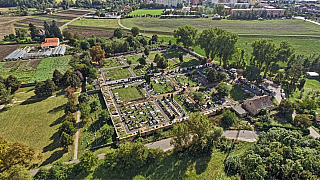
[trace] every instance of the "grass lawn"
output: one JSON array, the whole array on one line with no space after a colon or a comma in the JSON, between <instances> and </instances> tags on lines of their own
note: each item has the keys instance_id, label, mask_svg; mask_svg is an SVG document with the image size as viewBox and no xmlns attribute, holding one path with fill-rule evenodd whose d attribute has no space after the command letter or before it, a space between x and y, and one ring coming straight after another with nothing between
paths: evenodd
<instances>
[{"instance_id":1,"label":"grass lawn","mask_svg":"<svg viewBox=\"0 0 320 180\"><path fill-rule=\"evenodd\" d=\"M163 80L163 84L159 83L155 83L155 81L152 81L151 83L156 94L157 93L163 94L165 93L172 92L174 90L174 86L173 86L172 82L164 82Z\"/></svg>"},{"instance_id":2,"label":"grass lawn","mask_svg":"<svg viewBox=\"0 0 320 180\"><path fill-rule=\"evenodd\" d=\"M266 20L262 21L256 20L252 20L248 21L244 20L229 20L225 19L219 20L211 20L211 18L182 19L170 19L148 18L129 18L120 20L123 25L129 28L136 26L142 29L160 31L172 32L179 27L188 24L195 27L200 31L204 29L219 27L232 32L240 34L278 34L309 35L319 35L320 29L318 25L300 20L296 19L274 20Z\"/></svg>"},{"instance_id":3,"label":"grass lawn","mask_svg":"<svg viewBox=\"0 0 320 180\"><path fill-rule=\"evenodd\" d=\"M170 70L179 69L179 64L174 62L173 60L169 59L168 61L168 65L167 69Z\"/></svg>"},{"instance_id":4,"label":"grass lawn","mask_svg":"<svg viewBox=\"0 0 320 180\"><path fill-rule=\"evenodd\" d=\"M79 174L74 179L231 179L224 173L224 161L227 155L227 154L216 149L212 149L214 150L210 156L198 157L194 157L187 154L179 157L178 153L171 152L167 153L163 159L157 163L151 164L146 165L138 169L133 168L125 169L110 169L103 166L104 160L99 160L98 164L94 167L92 173L88 174ZM241 154L249 148L255 144L252 143L244 142L240 142L233 151L231 151L230 155Z\"/></svg>"},{"instance_id":5,"label":"grass lawn","mask_svg":"<svg viewBox=\"0 0 320 180\"><path fill-rule=\"evenodd\" d=\"M116 58L108 58L110 59L106 59L104 62L104 66L101 68L106 68L113 67L122 66L124 65L120 59Z\"/></svg>"},{"instance_id":6,"label":"grass lawn","mask_svg":"<svg viewBox=\"0 0 320 180\"><path fill-rule=\"evenodd\" d=\"M230 88L231 86L231 90L230 95L232 99L236 101L250 97L250 95L244 92L239 86L235 85L229 85Z\"/></svg>"},{"instance_id":7,"label":"grass lawn","mask_svg":"<svg viewBox=\"0 0 320 180\"><path fill-rule=\"evenodd\" d=\"M77 20L71 23L73 25L89 26L104 27L112 27L116 28L121 27L118 24L118 19L88 19L82 18L81 20Z\"/></svg>"},{"instance_id":8,"label":"grass lawn","mask_svg":"<svg viewBox=\"0 0 320 180\"><path fill-rule=\"evenodd\" d=\"M136 10L129 14L130 16L139 15L148 15L146 14L155 15L161 15L161 13L165 10L163 9L140 9Z\"/></svg>"},{"instance_id":9,"label":"grass lawn","mask_svg":"<svg viewBox=\"0 0 320 180\"><path fill-rule=\"evenodd\" d=\"M170 51L166 51L162 53L169 58L179 58L180 53L181 54L184 55L186 54L178 50L168 50Z\"/></svg>"},{"instance_id":10,"label":"grass lawn","mask_svg":"<svg viewBox=\"0 0 320 180\"><path fill-rule=\"evenodd\" d=\"M60 96L39 101L33 101L16 104L12 107L6 110L2 110L0 113L0 127L2 127L0 132L0 136L7 138L10 142L21 142L26 144L34 148L36 152L36 154L41 153L43 154L43 165L50 164L58 159L62 159L63 161L67 161L71 159L73 155L72 147L69 151L70 153L65 154L59 144L58 141L59 136L57 132L60 125L62 121L64 114L64 104L68 101L64 96Z\"/></svg>"},{"instance_id":11,"label":"grass lawn","mask_svg":"<svg viewBox=\"0 0 320 180\"><path fill-rule=\"evenodd\" d=\"M132 65L133 64L136 64L140 62L138 60L143 56L139 55L133 55L131 56L126 56L122 58L124 59L131 60Z\"/></svg>"},{"instance_id":12,"label":"grass lawn","mask_svg":"<svg viewBox=\"0 0 320 180\"><path fill-rule=\"evenodd\" d=\"M118 93L118 95L120 98L120 100L125 102L144 97L144 92L142 90L138 90L136 86L128 86L130 87L122 88L112 89L113 94Z\"/></svg>"},{"instance_id":13,"label":"grass lawn","mask_svg":"<svg viewBox=\"0 0 320 180\"><path fill-rule=\"evenodd\" d=\"M131 68L137 76L140 76L145 74L146 72L147 67L145 66L143 66L139 64L140 65L131 66Z\"/></svg>"},{"instance_id":14,"label":"grass lawn","mask_svg":"<svg viewBox=\"0 0 320 180\"><path fill-rule=\"evenodd\" d=\"M129 68L115 68L117 69L112 69L104 71L104 73L107 79L115 80L118 79L122 79L127 78L132 76L132 75L128 69Z\"/></svg>"},{"instance_id":15,"label":"grass lawn","mask_svg":"<svg viewBox=\"0 0 320 180\"><path fill-rule=\"evenodd\" d=\"M179 75L179 77L177 76L174 77L176 78L172 78L178 82L180 82L182 84L189 84L189 87L196 87L197 85L197 83L191 80L190 77L189 77L185 75Z\"/></svg>"},{"instance_id":16,"label":"grass lawn","mask_svg":"<svg viewBox=\"0 0 320 180\"><path fill-rule=\"evenodd\" d=\"M181 66L184 67L188 67L192 66L199 65L199 61L198 60L191 57L187 57L189 56L185 57L184 57L183 61L185 62L181 63ZM176 61L179 61L179 59L176 59Z\"/></svg>"}]
</instances>

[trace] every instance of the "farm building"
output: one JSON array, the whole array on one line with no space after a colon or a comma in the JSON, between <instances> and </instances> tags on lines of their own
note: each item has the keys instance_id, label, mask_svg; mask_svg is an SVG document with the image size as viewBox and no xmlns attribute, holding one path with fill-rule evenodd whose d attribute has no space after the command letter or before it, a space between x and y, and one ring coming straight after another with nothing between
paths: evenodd
<instances>
[{"instance_id":1,"label":"farm building","mask_svg":"<svg viewBox=\"0 0 320 180\"><path fill-rule=\"evenodd\" d=\"M269 108L273 107L273 103L270 97L270 96L265 95L263 96L256 96L252 98L248 99L243 102L243 106L252 116L259 114L262 109L266 108L271 109Z\"/></svg>"},{"instance_id":2,"label":"farm building","mask_svg":"<svg viewBox=\"0 0 320 180\"><path fill-rule=\"evenodd\" d=\"M45 38L45 41L41 43L41 48L43 49L47 49L51 47L56 47L60 45L60 43L59 38Z\"/></svg>"},{"instance_id":3,"label":"farm building","mask_svg":"<svg viewBox=\"0 0 320 180\"><path fill-rule=\"evenodd\" d=\"M313 79L319 78L319 74L316 72L308 72L306 73L308 78Z\"/></svg>"},{"instance_id":4,"label":"farm building","mask_svg":"<svg viewBox=\"0 0 320 180\"><path fill-rule=\"evenodd\" d=\"M26 52L25 50L16 50L14 51L3 59L3 61L17 60L18 59L22 58Z\"/></svg>"}]
</instances>

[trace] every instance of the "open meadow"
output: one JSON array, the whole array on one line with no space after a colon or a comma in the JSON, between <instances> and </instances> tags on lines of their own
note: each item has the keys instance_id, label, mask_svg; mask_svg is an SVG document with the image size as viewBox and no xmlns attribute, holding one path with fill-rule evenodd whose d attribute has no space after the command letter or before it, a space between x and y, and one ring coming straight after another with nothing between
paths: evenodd
<instances>
[{"instance_id":1,"label":"open meadow","mask_svg":"<svg viewBox=\"0 0 320 180\"><path fill-rule=\"evenodd\" d=\"M179 27L188 24L193 26L200 31L204 29L219 27L232 32L240 34L258 34L281 35L314 35L319 36L320 32L319 26L312 23L306 22L302 20L295 19L273 20L266 20L262 21L256 20L249 21L235 20L228 20L224 19L220 20L211 20L211 18L182 19L170 19L148 18L129 18L120 20L123 25L129 28L136 26L141 29L159 31L172 32Z\"/></svg>"},{"instance_id":2,"label":"open meadow","mask_svg":"<svg viewBox=\"0 0 320 180\"><path fill-rule=\"evenodd\" d=\"M45 165L50 164L55 161L62 158L63 161L68 161L72 156L72 151L70 148L69 153L64 153L58 142L59 137L58 130L59 127L64 115L64 105L68 100L63 96L59 97L55 97L42 100L32 101L27 101L20 103L15 104L8 109L3 109L0 113L0 127L2 127L0 132L0 136L7 138L11 142L22 142L35 149L36 155L42 153L43 157L39 163L40 164Z\"/></svg>"},{"instance_id":3,"label":"open meadow","mask_svg":"<svg viewBox=\"0 0 320 180\"><path fill-rule=\"evenodd\" d=\"M115 28L120 27L118 24L118 19L88 19L82 18L81 20L77 20L71 23L71 25L89 26L102 27L111 27Z\"/></svg>"},{"instance_id":4,"label":"open meadow","mask_svg":"<svg viewBox=\"0 0 320 180\"><path fill-rule=\"evenodd\" d=\"M137 10L136 10L129 14L130 16L141 15L161 15L161 13L165 10L163 9L139 9Z\"/></svg>"}]
</instances>

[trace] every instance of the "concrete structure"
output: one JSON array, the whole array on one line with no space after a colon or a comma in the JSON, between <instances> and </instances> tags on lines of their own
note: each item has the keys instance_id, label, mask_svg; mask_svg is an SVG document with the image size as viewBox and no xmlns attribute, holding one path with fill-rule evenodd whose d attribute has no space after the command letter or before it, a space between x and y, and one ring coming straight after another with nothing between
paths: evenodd
<instances>
[{"instance_id":1,"label":"concrete structure","mask_svg":"<svg viewBox=\"0 0 320 180\"><path fill-rule=\"evenodd\" d=\"M258 8L254 8L250 9L232 9L231 12L232 15L237 14L242 14L246 12L251 12L249 13L258 12L259 16L260 16L265 12L266 12L266 16L273 17L280 17L284 16L285 12L285 9L274 9Z\"/></svg>"},{"instance_id":2,"label":"concrete structure","mask_svg":"<svg viewBox=\"0 0 320 180\"><path fill-rule=\"evenodd\" d=\"M248 114L248 112L246 110L241 107L241 105L239 105L232 107L232 110L235 111L235 112L238 116L242 118L242 117L246 117Z\"/></svg>"},{"instance_id":3,"label":"concrete structure","mask_svg":"<svg viewBox=\"0 0 320 180\"><path fill-rule=\"evenodd\" d=\"M263 96L256 96L252 98L248 99L243 102L243 106L252 116L259 114L262 109L267 108L269 109L273 107L273 102L271 100L270 96L265 95Z\"/></svg>"},{"instance_id":4,"label":"concrete structure","mask_svg":"<svg viewBox=\"0 0 320 180\"><path fill-rule=\"evenodd\" d=\"M180 4L182 4L182 0L156 0L153 2L160 4L171 6L177 7L178 2Z\"/></svg>"},{"instance_id":5,"label":"concrete structure","mask_svg":"<svg viewBox=\"0 0 320 180\"><path fill-rule=\"evenodd\" d=\"M51 47L56 47L60 45L60 43L59 38L45 38L45 41L41 43L41 48L43 49L47 49Z\"/></svg>"},{"instance_id":6,"label":"concrete structure","mask_svg":"<svg viewBox=\"0 0 320 180\"><path fill-rule=\"evenodd\" d=\"M308 72L306 73L308 78L313 79L319 78L319 73L315 72Z\"/></svg>"}]
</instances>

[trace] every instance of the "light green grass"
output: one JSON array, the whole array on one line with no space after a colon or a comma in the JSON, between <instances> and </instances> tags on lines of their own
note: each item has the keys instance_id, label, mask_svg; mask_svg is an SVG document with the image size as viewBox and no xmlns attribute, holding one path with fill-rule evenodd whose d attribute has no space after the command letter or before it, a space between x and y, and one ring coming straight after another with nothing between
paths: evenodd
<instances>
[{"instance_id":1,"label":"light green grass","mask_svg":"<svg viewBox=\"0 0 320 180\"><path fill-rule=\"evenodd\" d=\"M224 19L220 20L211 20L211 18L182 19L169 19L147 18L129 18L121 20L122 25L131 28L135 26L139 27L140 29L151 30L159 31L172 32L179 27L188 24L197 28L200 32L204 29L219 27L232 32L240 34L263 34L278 35L282 34L287 35L291 34L296 35L320 35L320 30L319 26L312 23L306 22L302 20L295 19L277 20L263 20L265 21L253 20L248 21L240 20L228 20Z\"/></svg>"},{"instance_id":2,"label":"light green grass","mask_svg":"<svg viewBox=\"0 0 320 180\"><path fill-rule=\"evenodd\" d=\"M200 62L196 59L191 57L187 57L189 56L185 57L184 57L183 61L180 65L183 67L188 67L192 66L199 65ZM176 60L179 61L179 59Z\"/></svg>"},{"instance_id":3,"label":"light green grass","mask_svg":"<svg viewBox=\"0 0 320 180\"><path fill-rule=\"evenodd\" d=\"M172 82L164 82L162 85L159 81L159 83L155 83L153 80L151 83L153 87L155 93L159 93L162 94L172 92L174 90Z\"/></svg>"},{"instance_id":4,"label":"light green grass","mask_svg":"<svg viewBox=\"0 0 320 180\"><path fill-rule=\"evenodd\" d=\"M193 81L192 81L190 77L185 75L179 75L179 77L177 76L175 76L178 82L180 82L182 84L189 84L189 87L196 87L197 85L197 83Z\"/></svg>"},{"instance_id":5,"label":"light green grass","mask_svg":"<svg viewBox=\"0 0 320 180\"><path fill-rule=\"evenodd\" d=\"M131 56L126 56L122 58L124 59L131 60L132 65L133 64L136 64L140 62L138 60L143 56L139 55L133 55Z\"/></svg>"},{"instance_id":6,"label":"light green grass","mask_svg":"<svg viewBox=\"0 0 320 180\"><path fill-rule=\"evenodd\" d=\"M108 58L110 59L106 59L104 62L104 64L103 68L107 68L112 67L122 66L124 65L120 59L116 58Z\"/></svg>"},{"instance_id":7,"label":"light green grass","mask_svg":"<svg viewBox=\"0 0 320 180\"><path fill-rule=\"evenodd\" d=\"M42 59L42 60L36 70L36 72L31 80L31 82L38 81L42 81L47 79L51 79L53 75L54 70L56 69L60 71L63 75L65 73L68 67L68 63L70 59L70 56L64 56L62 57L54 57L46 58Z\"/></svg>"},{"instance_id":8,"label":"light green grass","mask_svg":"<svg viewBox=\"0 0 320 180\"><path fill-rule=\"evenodd\" d=\"M82 18L81 20L77 20L71 23L73 25L89 26L104 27L112 27L116 28L121 26L118 25L118 19L88 19Z\"/></svg>"},{"instance_id":9,"label":"light green grass","mask_svg":"<svg viewBox=\"0 0 320 180\"><path fill-rule=\"evenodd\" d=\"M167 69L170 70L179 69L179 64L177 63L175 63L175 61L169 59L168 61L168 65Z\"/></svg>"},{"instance_id":10,"label":"light green grass","mask_svg":"<svg viewBox=\"0 0 320 180\"><path fill-rule=\"evenodd\" d=\"M110 78L111 80L122 79L127 78L132 76L132 75L128 69L129 68L115 68L117 69L112 69L104 71L106 78L108 79Z\"/></svg>"},{"instance_id":11,"label":"light green grass","mask_svg":"<svg viewBox=\"0 0 320 180\"><path fill-rule=\"evenodd\" d=\"M112 89L112 91L115 95L116 92L120 98L120 100L125 102L140 98L144 97L142 90L138 90L135 86L128 86L130 87L122 88Z\"/></svg>"},{"instance_id":12,"label":"light green grass","mask_svg":"<svg viewBox=\"0 0 320 180\"><path fill-rule=\"evenodd\" d=\"M122 169L117 168L113 169L110 169L103 166L104 160L99 160L98 164L93 168L91 173L87 174L79 174L74 179L136 179L134 178L141 179L141 176L147 179L195 179L218 180L231 179L224 173L224 161L227 156L227 154L220 151L214 148L210 156L196 157L186 154L179 157L179 153L168 152L161 161L153 164L148 164L138 169L134 168ZM241 142L237 145L235 150L231 151L230 155L241 154L249 148L255 144L246 142Z\"/></svg>"},{"instance_id":13,"label":"light green grass","mask_svg":"<svg viewBox=\"0 0 320 180\"><path fill-rule=\"evenodd\" d=\"M129 14L130 16L139 15L149 15L147 14L154 15L161 15L161 13L165 10L163 9L140 9L136 10Z\"/></svg>"},{"instance_id":14,"label":"light green grass","mask_svg":"<svg viewBox=\"0 0 320 180\"><path fill-rule=\"evenodd\" d=\"M162 53L169 58L179 58L180 53L181 54L184 55L186 54L178 50L168 50L170 51L166 51Z\"/></svg>"},{"instance_id":15,"label":"light green grass","mask_svg":"<svg viewBox=\"0 0 320 180\"><path fill-rule=\"evenodd\" d=\"M58 140L59 136L57 132L61 122L64 115L64 105L68 100L63 96L58 97L50 98L40 101L35 101L27 102L16 104L12 107L7 110L2 110L0 113L0 127L2 127L0 132L0 136L7 138L11 142L22 142L35 149L36 154L43 153L43 161L45 161L45 164L49 164L57 160L62 158L64 161L68 161L72 153L64 154L59 146Z\"/></svg>"},{"instance_id":16,"label":"light green grass","mask_svg":"<svg viewBox=\"0 0 320 180\"><path fill-rule=\"evenodd\" d=\"M131 68L137 76L140 76L145 74L146 72L147 67L146 66L138 65L134 65L136 66L131 66Z\"/></svg>"}]
</instances>

